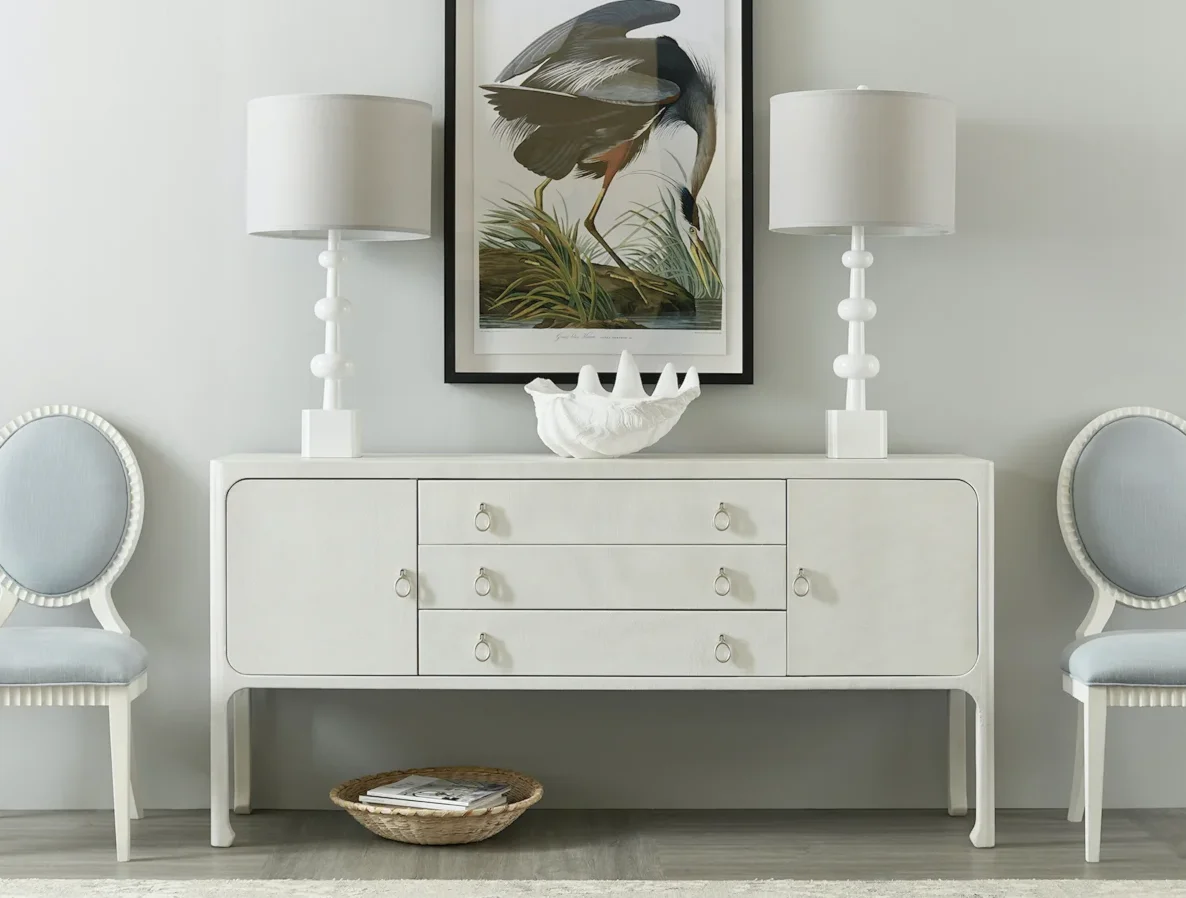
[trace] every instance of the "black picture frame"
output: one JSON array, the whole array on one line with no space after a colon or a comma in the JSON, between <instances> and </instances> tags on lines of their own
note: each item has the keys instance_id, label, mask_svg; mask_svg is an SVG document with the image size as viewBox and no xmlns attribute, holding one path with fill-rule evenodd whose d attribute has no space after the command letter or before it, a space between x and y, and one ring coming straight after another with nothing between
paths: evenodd
<instances>
[{"instance_id":1,"label":"black picture frame","mask_svg":"<svg viewBox=\"0 0 1186 898\"><path fill-rule=\"evenodd\" d=\"M546 372L485 372L458 370L456 354L457 298L456 268L457 238L456 185L457 46L458 0L445 0L444 59L445 67L444 166L444 379L447 384L525 384L537 376L568 384L576 381L577 371ZM753 0L739 0L741 9L742 157L742 341L741 352L742 370L737 373L699 373L700 382L707 384L753 385L754 381L753 335L754 325L754 195ZM644 383L655 383L658 372L643 372ZM601 372L602 380L612 380L614 372Z\"/></svg>"}]
</instances>

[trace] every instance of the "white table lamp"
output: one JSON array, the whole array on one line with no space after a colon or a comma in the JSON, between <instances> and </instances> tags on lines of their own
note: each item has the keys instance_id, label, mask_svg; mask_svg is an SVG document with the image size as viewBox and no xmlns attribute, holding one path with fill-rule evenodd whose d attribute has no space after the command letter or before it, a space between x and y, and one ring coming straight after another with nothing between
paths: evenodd
<instances>
[{"instance_id":1,"label":"white table lamp","mask_svg":"<svg viewBox=\"0 0 1186 898\"><path fill-rule=\"evenodd\" d=\"M338 293L338 270L344 259L340 242L417 239L431 236L431 106L418 101L378 96L305 94L257 98L248 103L246 220L248 233L261 236L328 240L328 247L318 259L326 270L327 294L314 305L315 315L326 323L325 350L311 361L312 374L324 380L322 408L302 412L302 454L307 457L356 457L361 454L359 420L356 410L342 408L341 381L353 373L353 362L341 352L340 327L352 304Z\"/></svg>"},{"instance_id":2,"label":"white table lamp","mask_svg":"<svg viewBox=\"0 0 1186 898\"><path fill-rule=\"evenodd\" d=\"M851 234L851 248L841 259L850 272L850 295L839 304L839 316L848 323L848 351L834 360L834 374L847 380L846 409L827 411L827 453L830 458L884 458L887 453L887 412L866 409L865 381L879 373L879 360L865 351L864 324L876 315L876 304L865 296L865 272L874 258L865 248L865 236L896 235L936 235L954 232L955 204L956 114L952 101L927 94L861 89L787 92L771 98L770 230L792 234Z\"/></svg>"}]
</instances>

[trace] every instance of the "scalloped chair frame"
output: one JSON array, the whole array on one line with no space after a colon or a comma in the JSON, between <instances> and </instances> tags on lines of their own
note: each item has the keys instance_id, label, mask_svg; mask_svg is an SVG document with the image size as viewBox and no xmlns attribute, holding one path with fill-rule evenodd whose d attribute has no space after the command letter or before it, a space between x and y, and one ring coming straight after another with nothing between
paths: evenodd
<instances>
[{"instance_id":1,"label":"scalloped chair frame","mask_svg":"<svg viewBox=\"0 0 1186 898\"><path fill-rule=\"evenodd\" d=\"M21 428L41 418L66 415L84 421L98 430L117 451L128 483L128 513L122 536L115 553L98 577L84 587L64 595L43 595L22 587L0 567L0 626L4 623L19 602L46 607L64 607L87 601L103 629L129 635L129 629L115 608L111 593L112 585L125 569L137 544L143 524L144 492L140 468L126 440L109 422L93 412L75 406L53 405L36 409L16 418L0 430L0 447ZM142 817L135 793L135 776L130 704L147 689L146 671L126 685L80 684L0 685L0 707L79 707L106 706L109 713L117 861L127 861L130 853L130 820Z\"/></svg>"},{"instance_id":2,"label":"scalloped chair frame","mask_svg":"<svg viewBox=\"0 0 1186 898\"><path fill-rule=\"evenodd\" d=\"M1100 853L1106 720L1108 707L1186 707L1186 687L1090 686L1063 674L1063 689L1079 702L1072 784L1067 817L1070 822L1084 821L1085 854L1087 862L1098 862ZM1086 615L1076 631L1076 640L1102 633L1118 604L1140 609L1155 609L1171 607L1186 601L1186 588L1158 598L1143 597L1122 589L1108 579L1093 562L1084 546L1075 520L1072 493L1074 474L1082 453L1090 441L1104 428L1124 418L1147 417L1164 422L1186 434L1186 420L1161 410L1148 407L1125 407L1109 411L1092 420L1075 438L1066 451L1059 474L1056 495L1058 521L1067 549L1080 572L1093 587L1093 600Z\"/></svg>"}]
</instances>

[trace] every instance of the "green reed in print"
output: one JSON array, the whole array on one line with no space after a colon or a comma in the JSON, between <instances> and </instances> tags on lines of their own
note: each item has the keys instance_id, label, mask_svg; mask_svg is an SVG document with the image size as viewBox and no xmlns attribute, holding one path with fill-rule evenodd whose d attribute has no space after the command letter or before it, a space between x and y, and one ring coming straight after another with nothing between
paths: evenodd
<instances>
[{"instance_id":1,"label":"green reed in print","mask_svg":"<svg viewBox=\"0 0 1186 898\"><path fill-rule=\"evenodd\" d=\"M527 201L504 200L489 212L483 222L479 249L481 309L483 313L527 326L564 327L612 327L620 318L609 294L600 282L591 259L591 238L580 238L576 227ZM627 321L618 326L630 326Z\"/></svg>"},{"instance_id":2,"label":"green reed in print","mask_svg":"<svg viewBox=\"0 0 1186 898\"><path fill-rule=\"evenodd\" d=\"M657 204L647 205L639 204L622 215L611 230L624 226L632 229L625 239L621 253L632 267L675 282L696 299L721 299L722 283L719 271L721 240L715 216L708 202L701 205L701 227L703 237L690 229L685 237L675 192L667 192Z\"/></svg>"},{"instance_id":3,"label":"green reed in print","mask_svg":"<svg viewBox=\"0 0 1186 898\"><path fill-rule=\"evenodd\" d=\"M652 204L638 204L621 215L605 235L618 237L615 247L633 271L628 275L575 223L570 222L564 206L547 211L528 200L501 200L483 219L479 249L479 301L483 327L624 328L660 327L690 329L719 329L722 287L719 273L721 241L715 216L707 203L702 205L700 232L685 227L680 217L678 194L671 188Z\"/></svg>"}]
</instances>

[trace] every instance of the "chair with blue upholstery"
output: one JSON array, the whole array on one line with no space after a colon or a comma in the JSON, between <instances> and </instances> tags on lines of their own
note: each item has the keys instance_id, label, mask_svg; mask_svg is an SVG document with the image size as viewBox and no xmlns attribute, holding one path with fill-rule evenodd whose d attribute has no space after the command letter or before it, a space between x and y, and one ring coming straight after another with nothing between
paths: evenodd
<instances>
[{"instance_id":1,"label":"chair with blue upholstery","mask_svg":"<svg viewBox=\"0 0 1186 898\"><path fill-rule=\"evenodd\" d=\"M144 501L140 469L126 441L108 422L91 412L73 406L50 406L20 416L0 431L0 625L4 623L19 601L46 607L64 607L88 600L101 628L0 626L0 700L0 706L107 706L109 713L117 860L129 859L130 819L140 817L133 788L130 705L147 687L146 649L132 637L112 602L111 587L129 562L142 528Z\"/></svg>"},{"instance_id":2,"label":"chair with blue upholstery","mask_svg":"<svg viewBox=\"0 0 1186 898\"><path fill-rule=\"evenodd\" d=\"M1112 707L1186 707L1186 630L1136 630L1103 632L1117 603L1139 609L1167 608L1186 601L1186 420L1152 408L1122 408L1105 413L1086 426L1067 449L1057 485L1057 510L1064 541L1077 567L1094 589L1093 601L1071 644L1062 653L1063 688L1081 703L1068 820L1077 822L1085 817L1086 861L1099 861L1107 708Z\"/></svg>"}]
</instances>

